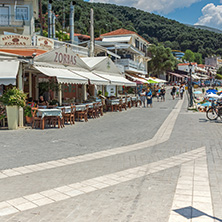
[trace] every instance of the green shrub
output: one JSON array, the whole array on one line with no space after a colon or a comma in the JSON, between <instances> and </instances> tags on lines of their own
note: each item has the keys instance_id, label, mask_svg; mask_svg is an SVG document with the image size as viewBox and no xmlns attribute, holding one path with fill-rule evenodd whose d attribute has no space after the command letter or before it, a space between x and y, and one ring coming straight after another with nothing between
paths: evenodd
<instances>
[{"instance_id":1,"label":"green shrub","mask_svg":"<svg viewBox=\"0 0 222 222\"><path fill-rule=\"evenodd\" d=\"M18 89L15 87L12 88L6 91L0 99L0 100L4 105L11 106L15 106L24 107L25 105L27 94L26 94L22 91Z\"/></svg>"}]
</instances>

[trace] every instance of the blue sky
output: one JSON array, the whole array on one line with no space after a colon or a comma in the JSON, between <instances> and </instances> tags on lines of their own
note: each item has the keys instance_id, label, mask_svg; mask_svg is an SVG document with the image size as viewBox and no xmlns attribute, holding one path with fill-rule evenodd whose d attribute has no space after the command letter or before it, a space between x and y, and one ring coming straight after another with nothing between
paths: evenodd
<instances>
[{"instance_id":1,"label":"blue sky","mask_svg":"<svg viewBox=\"0 0 222 222\"><path fill-rule=\"evenodd\" d=\"M84 0L90 2L99 2L115 4L128 6L138 8L150 12L161 15L168 18L173 19L185 24L194 24L205 25L210 27L217 28L222 30L222 0Z\"/></svg>"}]
</instances>

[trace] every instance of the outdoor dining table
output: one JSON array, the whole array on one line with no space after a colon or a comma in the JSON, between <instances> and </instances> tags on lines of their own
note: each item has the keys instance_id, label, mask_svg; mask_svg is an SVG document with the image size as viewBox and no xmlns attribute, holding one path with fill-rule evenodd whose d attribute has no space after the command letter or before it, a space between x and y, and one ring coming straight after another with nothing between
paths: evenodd
<instances>
[{"instance_id":1,"label":"outdoor dining table","mask_svg":"<svg viewBox=\"0 0 222 222\"><path fill-rule=\"evenodd\" d=\"M45 121L46 117L57 117L58 121L58 128L60 128L61 121L62 115L62 111L59 109L38 109L38 111L37 116L41 117L42 121L42 129L44 129L45 125Z\"/></svg>"}]
</instances>

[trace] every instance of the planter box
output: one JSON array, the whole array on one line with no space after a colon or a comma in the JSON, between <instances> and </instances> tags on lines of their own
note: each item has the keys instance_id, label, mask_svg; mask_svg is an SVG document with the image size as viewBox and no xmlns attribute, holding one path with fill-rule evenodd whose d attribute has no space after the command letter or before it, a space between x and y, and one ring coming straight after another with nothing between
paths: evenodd
<instances>
[{"instance_id":1,"label":"planter box","mask_svg":"<svg viewBox=\"0 0 222 222\"><path fill-rule=\"evenodd\" d=\"M9 130L14 130L18 129L18 106L6 106L7 115L8 127Z\"/></svg>"}]
</instances>

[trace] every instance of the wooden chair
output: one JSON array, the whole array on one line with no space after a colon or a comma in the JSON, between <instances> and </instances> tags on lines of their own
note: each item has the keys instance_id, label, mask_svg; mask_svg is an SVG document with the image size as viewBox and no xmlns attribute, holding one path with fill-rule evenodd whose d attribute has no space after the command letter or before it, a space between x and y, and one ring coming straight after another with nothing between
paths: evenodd
<instances>
[{"instance_id":1,"label":"wooden chair","mask_svg":"<svg viewBox=\"0 0 222 222\"><path fill-rule=\"evenodd\" d=\"M96 118L96 105L94 102L93 107L94 108L89 108L88 111L88 116L91 118Z\"/></svg>"},{"instance_id":2,"label":"wooden chair","mask_svg":"<svg viewBox=\"0 0 222 222\"><path fill-rule=\"evenodd\" d=\"M35 127L36 129L36 125L40 126L38 127L41 128L43 123L42 122L42 118L37 116L37 114L38 108L31 107L33 108L31 108L32 120L32 128L34 128Z\"/></svg>"},{"instance_id":3,"label":"wooden chair","mask_svg":"<svg viewBox=\"0 0 222 222\"><path fill-rule=\"evenodd\" d=\"M126 111L127 109L127 98L125 98L122 103L122 109L123 107Z\"/></svg>"},{"instance_id":4,"label":"wooden chair","mask_svg":"<svg viewBox=\"0 0 222 222\"><path fill-rule=\"evenodd\" d=\"M67 121L67 124L69 121L71 125L74 124L75 124L75 120L76 106L71 105L71 109L70 113L65 113L65 108L62 108L62 113L64 125Z\"/></svg>"},{"instance_id":5,"label":"wooden chair","mask_svg":"<svg viewBox=\"0 0 222 222\"><path fill-rule=\"evenodd\" d=\"M98 117L101 116L103 116L103 104L99 104L101 103L99 102L95 105L97 105L97 113Z\"/></svg>"},{"instance_id":6,"label":"wooden chair","mask_svg":"<svg viewBox=\"0 0 222 222\"><path fill-rule=\"evenodd\" d=\"M86 105L86 109L85 110L76 112L78 121L79 121L83 119L84 119L86 123L88 120L87 115L88 117L88 113L89 105Z\"/></svg>"},{"instance_id":7,"label":"wooden chair","mask_svg":"<svg viewBox=\"0 0 222 222\"><path fill-rule=\"evenodd\" d=\"M121 98L119 101L118 111L119 110L121 113L122 109L123 102Z\"/></svg>"}]
</instances>

